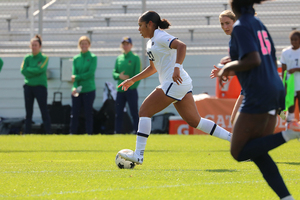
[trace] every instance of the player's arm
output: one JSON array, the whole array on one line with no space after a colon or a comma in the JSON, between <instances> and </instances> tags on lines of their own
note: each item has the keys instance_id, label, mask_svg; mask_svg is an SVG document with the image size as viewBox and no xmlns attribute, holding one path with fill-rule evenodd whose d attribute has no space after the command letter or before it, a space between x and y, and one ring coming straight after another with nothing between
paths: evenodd
<instances>
[{"instance_id":1,"label":"player's arm","mask_svg":"<svg viewBox=\"0 0 300 200\"><path fill-rule=\"evenodd\" d=\"M95 72L97 68L97 57L95 56L90 57L91 61L87 71L83 73L75 75L75 79L76 81L85 80L91 79L95 77Z\"/></svg>"},{"instance_id":2,"label":"player's arm","mask_svg":"<svg viewBox=\"0 0 300 200\"><path fill-rule=\"evenodd\" d=\"M24 77L28 78L32 78L32 77L36 76L36 75L28 71L29 66L28 65L28 57L25 57L21 65L21 70L20 68L21 73L25 76Z\"/></svg>"},{"instance_id":3,"label":"player's arm","mask_svg":"<svg viewBox=\"0 0 300 200\"><path fill-rule=\"evenodd\" d=\"M218 77L218 73L221 69L222 68L218 68L218 67L214 65L214 69L212 69L210 76L211 80L212 79L216 77ZM232 70L229 74L229 76L235 76L235 72L233 71ZM228 77L224 77L223 79L225 80L223 81L227 80Z\"/></svg>"},{"instance_id":4,"label":"player's arm","mask_svg":"<svg viewBox=\"0 0 300 200\"><path fill-rule=\"evenodd\" d=\"M289 68L288 73L292 74L297 71L299 72L300 71L300 67L296 67L291 69L290 70Z\"/></svg>"},{"instance_id":5,"label":"player's arm","mask_svg":"<svg viewBox=\"0 0 300 200\"><path fill-rule=\"evenodd\" d=\"M182 83L182 79L180 75L180 68L185 58L186 54L186 44L181 41L177 39L174 39L171 44L170 47L170 48L175 49L177 49L176 63L174 69L173 75L172 77L173 81L177 83L178 85Z\"/></svg>"},{"instance_id":6,"label":"player's arm","mask_svg":"<svg viewBox=\"0 0 300 200\"><path fill-rule=\"evenodd\" d=\"M45 73L46 69L47 71L48 62L49 58L47 57L43 57L43 59L42 59L40 64L37 65L39 66L30 67L30 65L27 69L27 71L35 75L39 75L43 73Z\"/></svg>"},{"instance_id":7,"label":"player's arm","mask_svg":"<svg viewBox=\"0 0 300 200\"><path fill-rule=\"evenodd\" d=\"M136 82L146 78L152 75L157 72L157 71L154 65L153 61L150 60L150 65L141 72L138 74L129 79L126 80L121 83L118 87L123 87L121 88L125 91L129 90L127 89Z\"/></svg>"},{"instance_id":8,"label":"player's arm","mask_svg":"<svg viewBox=\"0 0 300 200\"><path fill-rule=\"evenodd\" d=\"M174 39L171 44L170 47L172 49L177 49L176 63L182 64L185 58L186 54L186 44L181 41L177 39Z\"/></svg>"},{"instance_id":9,"label":"player's arm","mask_svg":"<svg viewBox=\"0 0 300 200\"><path fill-rule=\"evenodd\" d=\"M131 80L135 82L138 81L139 81L152 75L157 72L157 71L153 62L153 61L150 60L150 65L141 72L131 78Z\"/></svg>"},{"instance_id":10,"label":"player's arm","mask_svg":"<svg viewBox=\"0 0 300 200\"><path fill-rule=\"evenodd\" d=\"M242 71L247 71L259 66L261 64L261 60L259 52L260 48L258 44L253 41L257 41L256 36L252 35L246 27L242 26L235 26L234 30L232 31L231 40L231 47L235 48L237 52L236 52L238 56L238 60L233 61L228 63L222 68L218 74L218 75L227 76L229 75L229 72L233 71L237 72Z\"/></svg>"},{"instance_id":11,"label":"player's arm","mask_svg":"<svg viewBox=\"0 0 300 200\"><path fill-rule=\"evenodd\" d=\"M225 70L227 75L232 71L247 71L259 66L261 63L261 59L259 53L256 51L254 51L247 54L240 60L236 60L228 63L220 70L219 75L220 75L221 71L223 74Z\"/></svg>"},{"instance_id":12,"label":"player's arm","mask_svg":"<svg viewBox=\"0 0 300 200\"><path fill-rule=\"evenodd\" d=\"M218 76L224 77L222 76L228 77L232 71L247 71L259 66L261 63L261 59L259 53L256 51L254 51L247 54L240 60L236 60L228 63L219 71ZM222 87L222 79L221 80L220 78L219 83Z\"/></svg>"}]
</instances>

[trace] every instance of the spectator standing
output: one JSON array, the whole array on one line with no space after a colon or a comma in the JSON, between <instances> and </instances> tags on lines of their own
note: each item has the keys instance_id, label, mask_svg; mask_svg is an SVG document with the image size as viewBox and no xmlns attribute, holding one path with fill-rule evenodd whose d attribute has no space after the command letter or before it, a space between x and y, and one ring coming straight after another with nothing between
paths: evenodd
<instances>
[{"instance_id":1,"label":"spectator standing","mask_svg":"<svg viewBox=\"0 0 300 200\"><path fill-rule=\"evenodd\" d=\"M47 107L47 95L48 97L47 88L47 75L48 57L41 53L42 44L42 40L40 36L36 34L36 36L32 38L30 42L30 46L32 53L25 56L23 62L21 66L21 72L25 78L25 83L23 87L24 89L24 94L26 114L25 125L25 129L24 133L27 134L32 133L31 129L32 127L32 117L33 113L34 99L36 99L38 103L42 117L44 127L46 134L52 134L51 127L51 122L49 114Z\"/></svg>"},{"instance_id":2,"label":"spectator standing","mask_svg":"<svg viewBox=\"0 0 300 200\"><path fill-rule=\"evenodd\" d=\"M123 51L123 54L119 55L116 60L115 65L113 72L113 78L118 81L117 85L121 84L125 80L131 78L141 72L141 64L139 56L133 53L131 50L133 46L131 37L124 37L121 42L121 47ZM124 130L122 130L123 125L123 121L124 109L127 101L130 111L133 121L134 132L136 133L138 128L138 122L139 118L138 113L138 93L137 88L140 82L141 81L137 81L126 91L122 90L121 88L117 87L116 107L115 128L115 133L124 133Z\"/></svg>"},{"instance_id":3,"label":"spectator standing","mask_svg":"<svg viewBox=\"0 0 300 200\"><path fill-rule=\"evenodd\" d=\"M71 94L72 100L71 118L70 127L70 134L77 134L78 124L79 117L82 106L84 107L85 121L86 133L90 135L93 133L93 105L95 97L96 92L95 79L95 73L97 66L97 58L94 54L89 51L91 44L90 39L86 36L80 36L78 43L78 47L81 51L79 54L73 57L73 63L72 74L71 79L73 83L72 92L72 96Z\"/></svg>"}]
</instances>

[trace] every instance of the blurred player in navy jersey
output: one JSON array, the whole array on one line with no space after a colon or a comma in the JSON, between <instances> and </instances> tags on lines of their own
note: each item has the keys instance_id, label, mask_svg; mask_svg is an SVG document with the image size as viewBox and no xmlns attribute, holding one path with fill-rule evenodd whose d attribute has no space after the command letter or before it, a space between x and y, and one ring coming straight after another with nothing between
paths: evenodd
<instances>
[{"instance_id":1,"label":"blurred player in navy jersey","mask_svg":"<svg viewBox=\"0 0 300 200\"><path fill-rule=\"evenodd\" d=\"M285 90L277 71L274 45L271 37L266 28L259 19L255 17L255 11L253 8L253 4L262 2L265 0L231 0L230 3L233 11L238 19L235 24L231 35L230 52L231 61L222 68L218 74L220 76L227 76L233 71L237 76L244 92L244 99L240 109L240 112L234 124L231 146L231 155L238 161L244 161L250 158L257 165L268 184L281 199L288 200L294 199L290 194L281 176L275 163L269 155L268 151L277 147L292 139L300 138L300 132L290 129L273 135L276 123L276 113L285 108ZM222 78L219 83L222 84Z\"/></svg>"}]
</instances>

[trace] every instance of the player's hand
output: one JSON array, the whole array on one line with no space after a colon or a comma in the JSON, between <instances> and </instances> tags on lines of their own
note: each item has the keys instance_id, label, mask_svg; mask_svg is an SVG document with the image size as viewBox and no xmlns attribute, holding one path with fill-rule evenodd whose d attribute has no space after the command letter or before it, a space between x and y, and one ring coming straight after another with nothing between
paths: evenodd
<instances>
[{"instance_id":1,"label":"player's hand","mask_svg":"<svg viewBox=\"0 0 300 200\"><path fill-rule=\"evenodd\" d=\"M125 80L131 78L129 76L124 74L126 72L124 71L120 73L119 77L121 80Z\"/></svg>"},{"instance_id":2,"label":"player's hand","mask_svg":"<svg viewBox=\"0 0 300 200\"><path fill-rule=\"evenodd\" d=\"M219 68L214 65L214 69L212 69L210 76L211 80L212 79L216 77L218 77L218 73L220 70L220 68Z\"/></svg>"},{"instance_id":3,"label":"player's hand","mask_svg":"<svg viewBox=\"0 0 300 200\"><path fill-rule=\"evenodd\" d=\"M72 84L73 83L75 82L75 77L77 76L73 75L71 77Z\"/></svg>"},{"instance_id":4,"label":"player's hand","mask_svg":"<svg viewBox=\"0 0 300 200\"><path fill-rule=\"evenodd\" d=\"M130 79L128 79L124 81L119 85L118 84L118 89L120 86L122 90L127 91L129 87L133 85L135 82Z\"/></svg>"},{"instance_id":5,"label":"player's hand","mask_svg":"<svg viewBox=\"0 0 300 200\"><path fill-rule=\"evenodd\" d=\"M210 75L211 79L216 78L214 77L218 77L218 73L221 69L217 67L214 65L214 68L216 68L212 70ZM228 77L223 76L220 78L224 81L227 81L228 79Z\"/></svg>"},{"instance_id":6,"label":"player's hand","mask_svg":"<svg viewBox=\"0 0 300 200\"><path fill-rule=\"evenodd\" d=\"M174 67L174 70L172 78L174 82L176 82L178 85L182 83L183 80L182 79L180 75L180 69L178 67Z\"/></svg>"},{"instance_id":7,"label":"player's hand","mask_svg":"<svg viewBox=\"0 0 300 200\"><path fill-rule=\"evenodd\" d=\"M76 93L76 89L75 87L72 91L72 95L73 97Z\"/></svg>"},{"instance_id":8,"label":"player's hand","mask_svg":"<svg viewBox=\"0 0 300 200\"><path fill-rule=\"evenodd\" d=\"M221 87L222 89L224 85L223 82L223 81L227 81L228 79L228 75L229 77L230 72L227 68L223 67L218 73L219 78L220 76L219 80L219 84Z\"/></svg>"}]
</instances>

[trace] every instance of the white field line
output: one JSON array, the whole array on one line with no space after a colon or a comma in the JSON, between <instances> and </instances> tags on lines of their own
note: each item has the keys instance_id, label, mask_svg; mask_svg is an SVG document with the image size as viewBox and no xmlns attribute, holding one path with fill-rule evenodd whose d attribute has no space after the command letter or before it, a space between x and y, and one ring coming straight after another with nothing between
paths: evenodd
<instances>
[{"instance_id":1,"label":"white field line","mask_svg":"<svg viewBox=\"0 0 300 200\"><path fill-rule=\"evenodd\" d=\"M189 187L201 185L223 185L240 184L259 183L265 182L265 180L254 180L252 181L241 181L221 182L208 182L202 183L204 182L193 184L181 184L171 185L151 186L131 187L125 188L127 187L116 188L96 189L77 191L70 191L50 192L44 192L40 194L26 195L20 195L12 196L0 195L1 198L9 198L28 197L39 197L55 195L74 194L87 193L96 192L115 191L135 190L148 189L155 189L168 188L185 187ZM287 179L284 181L299 181L300 179Z\"/></svg>"},{"instance_id":2,"label":"white field line","mask_svg":"<svg viewBox=\"0 0 300 200\"><path fill-rule=\"evenodd\" d=\"M75 170L77 171L67 170L59 171L55 170L51 170L33 171L6 171L0 172L0 174L17 174L28 173L26 174L33 173L66 173L85 172L110 172L121 171L120 169L117 169L113 170ZM189 172L196 171L201 172L199 171L207 172L209 171L214 172L215 169L201 169L195 170L177 169L172 169L168 170L162 170L168 172L176 171L180 171ZM248 172L255 172L256 174L257 170L255 169L251 170L238 170L234 169L227 172L233 171L234 172L243 172L247 171ZM286 169L284 170L280 170L283 171L296 171L296 169ZM157 171L156 169L154 170L143 170L146 171ZM216 170L218 170L217 168Z\"/></svg>"},{"instance_id":3,"label":"white field line","mask_svg":"<svg viewBox=\"0 0 300 200\"><path fill-rule=\"evenodd\" d=\"M14 174L29 173L27 174L32 173L66 173L83 172L106 172L119 171L121 170L117 169L115 170L89 170L73 171L65 171L67 170L61 171L48 170L36 171L8 171L0 172L1 173L6 174L10 174L10 173Z\"/></svg>"}]
</instances>

